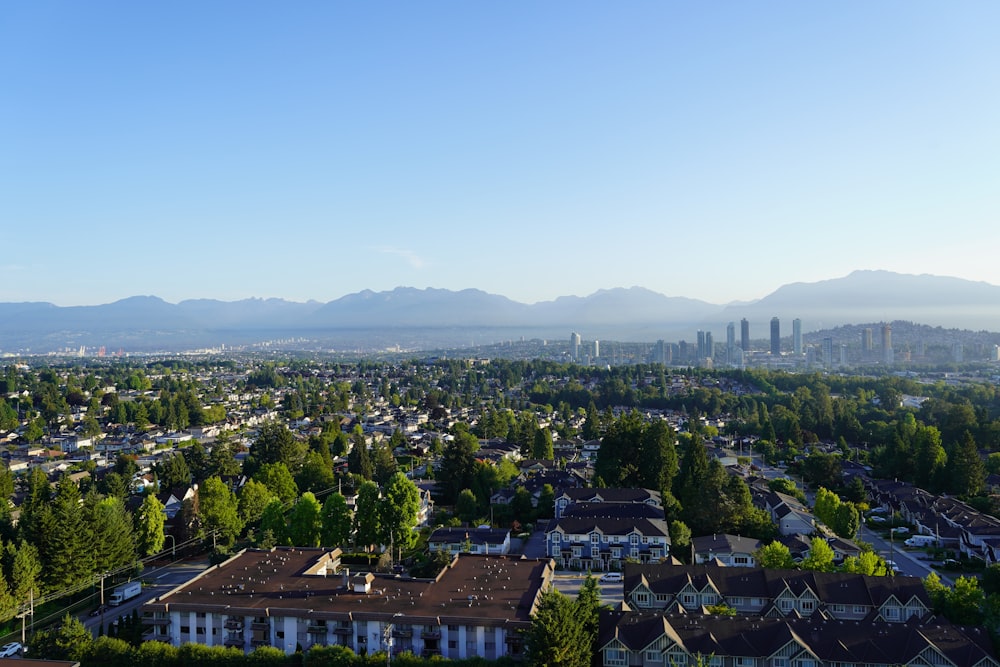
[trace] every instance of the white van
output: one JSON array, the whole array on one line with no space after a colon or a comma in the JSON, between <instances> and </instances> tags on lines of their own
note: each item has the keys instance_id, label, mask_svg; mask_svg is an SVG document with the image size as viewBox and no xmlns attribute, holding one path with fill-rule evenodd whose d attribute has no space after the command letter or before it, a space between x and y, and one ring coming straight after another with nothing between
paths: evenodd
<instances>
[{"instance_id":1,"label":"white van","mask_svg":"<svg viewBox=\"0 0 1000 667\"><path fill-rule=\"evenodd\" d=\"M932 546L937 542L936 538L934 536L926 535L913 535L904 541L904 544L909 547L913 547L920 548Z\"/></svg>"}]
</instances>

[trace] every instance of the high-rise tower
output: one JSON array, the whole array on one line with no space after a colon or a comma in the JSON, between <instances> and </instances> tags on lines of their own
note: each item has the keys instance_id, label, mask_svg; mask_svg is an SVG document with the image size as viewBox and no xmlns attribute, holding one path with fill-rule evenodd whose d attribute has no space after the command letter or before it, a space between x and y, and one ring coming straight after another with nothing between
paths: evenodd
<instances>
[{"instance_id":1,"label":"high-rise tower","mask_svg":"<svg viewBox=\"0 0 1000 667\"><path fill-rule=\"evenodd\" d=\"M740 325L741 337L741 342L740 347L745 353L750 351L750 344L749 323L747 319L743 318Z\"/></svg>"},{"instance_id":2,"label":"high-rise tower","mask_svg":"<svg viewBox=\"0 0 1000 667\"><path fill-rule=\"evenodd\" d=\"M891 337L891 324L883 324L882 329L882 362L885 364L893 364L894 360Z\"/></svg>"},{"instance_id":3,"label":"high-rise tower","mask_svg":"<svg viewBox=\"0 0 1000 667\"><path fill-rule=\"evenodd\" d=\"M770 327L770 351L772 355L779 356L781 352L780 333L780 322L777 316L771 318Z\"/></svg>"},{"instance_id":4,"label":"high-rise tower","mask_svg":"<svg viewBox=\"0 0 1000 667\"><path fill-rule=\"evenodd\" d=\"M793 329L793 350L795 355L801 355L803 350L802 341L801 319L795 318L792 323Z\"/></svg>"}]
</instances>

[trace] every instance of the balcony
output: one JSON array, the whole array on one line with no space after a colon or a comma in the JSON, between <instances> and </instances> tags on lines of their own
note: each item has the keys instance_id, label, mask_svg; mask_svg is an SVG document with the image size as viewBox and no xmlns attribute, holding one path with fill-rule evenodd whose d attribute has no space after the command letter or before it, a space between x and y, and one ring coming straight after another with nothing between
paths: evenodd
<instances>
[{"instance_id":1,"label":"balcony","mask_svg":"<svg viewBox=\"0 0 1000 667\"><path fill-rule=\"evenodd\" d=\"M328 627L324 624L315 623L317 624L311 624L307 626L307 633L314 634L326 634Z\"/></svg>"},{"instance_id":2,"label":"balcony","mask_svg":"<svg viewBox=\"0 0 1000 667\"><path fill-rule=\"evenodd\" d=\"M334 634L339 635L351 635L353 631L351 626L341 626L337 625L333 630Z\"/></svg>"},{"instance_id":3,"label":"balcony","mask_svg":"<svg viewBox=\"0 0 1000 667\"><path fill-rule=\"evenodd\" d=\"M224 644L227 647L243 647L245 644L245 639L242 637L229 637L225 639Z\"/></svg>"},{"instance_id":4,"label":"balcony","mask_svg":"<svg viewBox=\"0 0 1000 667\"><path fill-rule=\"evenodd\" d=\"M243 630L243 622L238 620L230 619L225 621L224 627L228 630Z\"/></svg>"},{"instance_id":5,"label":"balcony","mask_svg":"<svg viewBox=\"0 0 1000 667\"><path fill-rule=\"evenodd\" d=\"M410 638L413 636L413 632L412 628L401 628L395 627L392 632L392 636L398 638Z\"/></svg>"},{"instance_id":6,"label":"balcony","mask_svg":"<svg viewBox=\"0 0 1000 667\"><path fill-rule=\"evenodd\" d=\"M263 646L269 646L270 644L268 639L253 639L251 642L252 647L257 648Z\"/></svg>"},{"instance_id":7,"label":"balcony","mask_svg":"<svg viewBox=\"0 0 1000 667\"><path fill-rule=\"evenodd\" d=\"M425 630L421 632L421 639L429 639L436 640L441 638L441 632L438 630Z\"/></svg>"},{"instance_id":8,"label":"balcony","mask_svg":"<svg viewBox=\"0 0 1000 667\"><path fill-rule=\"evenodd\" d=\"M159 617L147 617L142 619L143 625L158 626L168 626L171 622L169 618Z\"/></svg>"},{"instance_id":9,"label":"balcony","mask_svg":"<svg viewBox=\"0 0 1000 667\"><path fill-rule=\"evenodd\" d=\"M267 622L261 622L255 621L250 624L251 629L257 631L266 631L270 629L270 624Z\"/></svg>"}]
</instances>

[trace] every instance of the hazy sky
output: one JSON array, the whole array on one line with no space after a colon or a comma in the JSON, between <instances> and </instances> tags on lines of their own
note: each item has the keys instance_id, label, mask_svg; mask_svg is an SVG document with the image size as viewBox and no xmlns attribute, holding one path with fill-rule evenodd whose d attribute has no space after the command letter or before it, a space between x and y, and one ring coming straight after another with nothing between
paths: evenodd
<instances>
[{"instance_id":1,"label":"hazy sky","mask_svg":"<svg viewBox=\"0 0 1000 667\"><path fill-rule=\"evenodd\" d=\"M718 303L759 298L786 283L839 277L859 268L948 275L1000 284L1000 2L990 1L724 2L463 2L118 2L4 2L0 29L0 301L42 300L64 305L104 303L140 293L167 299L274 297L328 301L361 289L386 290L398 286L481 289L526 303L632 285Z\"/></svg>"}]
</instances>

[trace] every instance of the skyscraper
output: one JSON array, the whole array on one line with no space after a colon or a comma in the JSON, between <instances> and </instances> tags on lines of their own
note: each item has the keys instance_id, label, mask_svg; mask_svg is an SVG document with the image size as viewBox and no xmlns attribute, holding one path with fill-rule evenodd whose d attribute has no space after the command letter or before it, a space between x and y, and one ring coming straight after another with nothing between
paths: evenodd
<instances>
[{"instance_id":1,"label":"skyscraper","mask_svg":"<svg viewBox=\"0 0 1000 667\"><path fill-rule=\"evenodd\" d=\"M729 322L726 329L726 346L725 355L727 364L733 365L735 362L735 350L736 346L735 339L735 322Z\"/></svg>"},{"instance_id":2,"label":"skyscraper","mask_svg":"<svg viewBox=\"0 0 1000 667\"><path fill-rule=\"evenodd\" d=\"M781 352L780 333L780 322L777 316L771 318L770 327L770 351L772 355L779 356Z\"/></svg>"},{"instance_id":3,"label":"skyscraper","mask_svg":"<svg viewBox=\"0 0 1000 667\"><path fill-rule=\"evenodd\" d=\"M886 364L891 364L894 362L894 358L891 339L891 324L883 324L882 329L882 361Z\"/></svg>"},{"instance_id":4,"label":"skyscraper","mask_svg":"<svg viewBox=\"0 0 1000 667\"><path fill-rule=\"evenodd\" d=\"M743 318L740 325L741 335L741 344L740 346L743 352L750 352L750 343L749 324L747 319Z\"/></svg>"},{"instance_id":5,"label":"skyscraper","mask_svg":"<svg viewBox=\"0 0 1000 667\"><path fill-rule=\"evenodd\" d=\"M572 357L575 361L579 359L580 348L581 342L581 337L579 333L573 332L570 337L571 351Z\"/></svg>"},{"instance_id":6,"label":"skyscraper","mask_svg":"<svg viewBox=\"0 0 1000 667\"><path fill-rule=\"evenodd\" d=\"M792 323L793 327L793 348L794 354L798 356L802 354L802 342L801 319L795 318Z\"/></svg>"},{"instance_id":7,"label":"skyscraper","mask_svg":"<svg viewBox=\"0 0 1000 667\"><path fill-rule=\"evenodd\" d=\"M705 352L703 357L712 358L714 357L714 342L713 337L711 332L705 332Z\"/></svg>"},{"instance_id":8,"label":"skyscraper","mask_svg":"<svg viewBox=\"0 0 1000 667\"><path fill-rule=\"evenodd\" d=\"M862 334L862 346L863 352L868 353L873 352L873 333L872 328L868 327L863 329Z\"/></svg>"},{"instance_id":9,"label":"skyscraper","mask_svg":"<svg viewBox=\"0 0 1000 667\"><path fill-rule=\"evenodd\" d=\"M832 367L834 362L833 357L833 341L832 337L824 337L822 343L824 365L828 368Z\"/></svg>"},{"instance_id":10,"label":"skyscraper","mask_svg":"<svg viewBox=\"0 0 1000 667\"><path fill-rule=\"evenodd\" d=\"M706 338L705 331L699 330L697 333L697 356L699 360L703 359L707 356L706 347Z\"/></svg>"}]
</instances>

